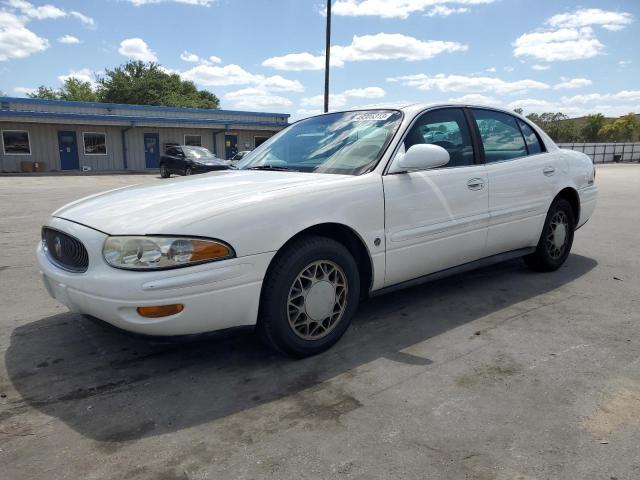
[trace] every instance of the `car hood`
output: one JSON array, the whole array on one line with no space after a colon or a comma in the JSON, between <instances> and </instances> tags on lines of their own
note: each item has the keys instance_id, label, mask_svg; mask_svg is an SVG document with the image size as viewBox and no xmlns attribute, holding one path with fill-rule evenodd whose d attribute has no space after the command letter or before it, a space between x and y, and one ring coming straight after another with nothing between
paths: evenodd
<instances>
[{"instance_id":1,"label":"car hood","mask_svg":"<svg viewBox=\"0 0 640 480\"><path fill-rule=\"evenodd\" d=\"M290 172L248 171L227 170L208 174L178 179L158 181L154 184L134 185L87 197L66 205L54 212L53 216L72 221L112 235L176 234L189 231L187 226L258 203L262 203L293 189L308 189L346 177L342 175Z\"/></svg>"}]
</instances>

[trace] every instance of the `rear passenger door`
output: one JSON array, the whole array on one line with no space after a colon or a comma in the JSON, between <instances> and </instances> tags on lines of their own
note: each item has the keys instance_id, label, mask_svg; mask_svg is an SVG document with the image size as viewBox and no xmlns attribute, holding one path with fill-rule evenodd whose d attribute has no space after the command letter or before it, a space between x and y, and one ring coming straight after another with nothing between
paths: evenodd
<instances>
[{"instance_id":1,"label":"rear passenger door","mask_svg":"<svg viewBox=\"0 0 640 480\"><path fill-rule=\"evenodd\" d=\"M555 190L555 180L561 172L555 156L546 152L541 140L531 127L520 119L506 113L487 109L471 109L474 122L480 135L488 177L489 191L489 225L487 241L487 256L519 249L537 244L544 220Z\"/></svg>"}]
</instances>

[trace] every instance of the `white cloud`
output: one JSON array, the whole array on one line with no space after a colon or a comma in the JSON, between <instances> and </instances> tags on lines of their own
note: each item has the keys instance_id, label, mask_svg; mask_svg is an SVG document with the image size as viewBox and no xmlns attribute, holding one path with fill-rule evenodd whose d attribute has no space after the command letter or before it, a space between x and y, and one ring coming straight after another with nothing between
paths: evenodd
<instances>
[{"instance_id":1,"label":"white cloud","mask_svg":"<svg viewBox=\"0 0 640 480\"><path fill-rule=\"evenodd\" d=\"M301 108L295 111L296 115L301 118L304 118L320 114L323 111L320 109L309 109Z\"/></svg>"},{"instance_id":2,"label":"white cloud","mask_svg":"<svg viewBox=\"0 0 640 480\"><path fill-rule=\"evenodd\" d=\"M167 3L176 3L197 6L203 6L207 7L211 6L217 2L217 0L127 0L135 6L142 6L154 4Z\"/></svg>"},{"instance_id":3,"label":"white cloud","mask_svg":"<svg viewBox=\"0 0 640 480\"><path fill-rule=\"evenodd\" d=\"M344 93L347 97L375 99L384 97L386 93L385 90L379 87L364 87L366 88L352 89L346 90Z\"/></svg>"},{"instance_id":4,"label":"white cloud","mask_svg":"<svg viewBox=\"0 0 640 480\"><path fill-rule=\"evenodd\" d=\"M495 67L491 67L486 69L486 72L494 73L496 72L496 68Z\"/></svg>"},{"instance_id":5,"label":"white cloud","mask_svg":"<svg viewBox=\"0 0 640 480\"><path fill-rule=\"evenodd\" d=\"M201 64L181 73L182 78L207 87L218 87L248 85L270 92L278 91L303 92L305 87L297 80L290 80L279 75L267 76L250 73L238 65L232 64L221 66L206 64Z\"/></svg>"},{"instance_id":6,"label":"white cloud","mask_svg":"<svg viewBox=\"0 0 640 480\"><path fill-rule=\"evenodd\" d=\"M49 46L49 41L45 38L40 37L30 30L25 27L23 19L7 11L0 11L0 61L6 61L12 59L24 58L38 52L46 50Z\"/></svg>"},{"instance_id":7,"label":"white cloud","mask_svg":"<svg viewBox=\"0 0 640 480\"><path fill-rule=\"evenodd\" d=\"M560 79L563 81L553 86L553 88L557 90L558 89L573 89L585 87L591 85L592 81L588 79L584 78L576 78L570 79L563 77Z\"/></svg>"},{"instance_id":8,"label":"white cloud","mask_svg":"<svg viewBox=\"0 0 640 480\"><path fill-rule=\"evenodd\" d=\"M542 71L550 69L550 66L548 65L539 64L535 64L530 67L534 70Z\"/></svg>"},{"instance_id":9,"label":"white cloud","mask_svg":"<svg viewBox=\"0 0 640 480\"><path fill-rule=\"evenodd\" d=\"M468 50L467 46L456 42L428 40L424 41L401 34L393 34L380 33L372 35L353 36L352 43L346 46L334 45L331 49L331 63L335 66L342 66L347 62L374 60L393 60L418 61L432 58L440 54ZM268 58L261 65L282 70L319 70L324 68L325 55L316 55L306 52Z\"/></svg>"},{"instance_id":10,"label":"white cloud","mask_svg":"<svg viewBox=\"0 0 640 480\"><path fill-rule=\"evenodd\" d=\"M541 90L550 89L549 85L545 83L529 79L513 81L506 81L496 77L480 76L451 75L439 74L431 76L424 74L411 75L387 78L387 81L394 82L399 82L404 85L417 88L424 91L435 89L444 92L467 92L471 93L486 92L493 92L497 94L501 94L522 93L534 89Z\"/></svg>"},{"instance_id":11,"label":"white cloud","mask_svg":"<svg viewBox=\"0 0 640 480\"><path fill-rule=\"evenodd\" d=\"M82 12L74 11L70 11L68 14L77 19L86 26L89 27L94 27L95 23L94 19L81 13Z\"/></svg>"},{"instance_id":12,"label":"white cloud","mask_svg":"<svg viewBox=\"0 0 640 480\"><path fill-rule=\"evenodd\" d=\"M384 97L387 93L381 87L366 87L364 88L350 89L340 93L329 95L329 104L332 109L343 107L348 103L350 98L367 99L376 99ZM300 104L303 107L320 107L324 105L324 95L315 95L317 96L306 97L302 98Z\"/></svg>"},{"instance_id":13,"label":"white cloud","mask_svg":"<svg viewBox=\"0 0 640 480\"><path fill-rule=\"evenodd\" d=\"M214 56L210 56L208 59L209 62L214 64L218 64L223 62L222 61L220 57Z\"/></svg>"},{"instance_id":14,"label":"white cloud","mask_svg":"<svg viewBox=\"0 0 640 480\"><path fill-rule=\"evenodd\" d=\"M521 36L514 42L514 56L519 57L528 56L548 62L567 60L574 60L590 58L600 54L604 50L604 46L594 35L593 30L589 27L583 27L579 29L573 28L564 28L552 31L528 33Z\"/></svg>"},{"instance_id":15,"label":"white cloud","mask_svg":"<svg viewBox=\"0 0 640 480\"><path fill-rule=\"evenodd\" d=\"M513 44L515 57L531 57L549 62L556 61L574 60L591 58L603 53L605 47L596 36L593 27L597 26L612 31L623 29L633 21L633 17L630 13L610 11L592 8L593 9L579 9L575 11L554 15L544 23L548 26L547 30L526 33L517 38Z\"/></svg>"},{"instance_id":16,"label":"white cloud","mask_svg":"<svg viewBox=\"0 0 640 480\"><path fill-rule=\"evenodd\" d=\"M629 13L625 12L607 11L596 8L589 9L579 9L573 12L568 12L555 15L548 19L546 23L552 27L557 28L576 28L597 25L612 31L616 31L624 28L633 22L633 16Z\"/></svg>"},{"instance_id":17,"label":"white cloud","mask_svg":"<svg viewBox=\"0 0 640 480\"><path fill-rule=\"evenodd\" d=\"M460 97L454 98L450 98L449 101L467 104L478 105L489 105L496 106L501 104L502 102L494 97L482 95L483 94L468 94Z\"/></svg>"},{"instance_id":18,"label":"white cloud","mask_svg":"<svg viewBox=\"0 0 640 480\"><path fill-rule=\"evenodd\" d=\"M185 50L180 56L180 57L183 61L192 63L196 63L200 61L200 57L196 54L189 52Z\"/></svg>"},{"instance_id":19,"label":"white cloud","mask_svg":"<svg viewBox=\"0 0 640 480\"><path fill-rule=\"evenodd\" d=\"M59 38L56 40L60 43L65 44L78 44L82 42L76 37L71 35L65 35Z\"/></svg>"},{"instance_id":20,"label":"white cloud","mask_svg":"<svg viewBox=\"0 0 640 480\"><path fill-rule=\"evenodd\" d=\"M62 83L71 78L74 78L83 82L88 82L95 86L95 79L96 73L88 68L85 68L77 70L70 70L67 74L58 76L58 80Z\"/></svg>"},{"instance_id":21,"label":"white cloud","mask_svg":"<svg viewBox=\"0 0 640 480\"><path fill-rule=\"evenodd\" d=\"M118 50L119 53L124 56L134 60L139 60L145 62L156 62L158 59L155 53L150 48L145 41L140 38L130 38L122 41Z\"/></svg>"},{"instance_id":22,"label":"white cloud","mask_svg":"<svg viewBox=\"0 0 640 480\"><path fill-rule=\"evenodd\" d=\"M25 95L31 94L37 91L37 88L23 87L16 87L13 89L16 93L27 96Z\"/></svg>"},{"instance_id":23,"label":"white cloud","mask_svg":"<svg viewBox=\"0 0 640 480\"><path fill-rule=\"evenodd\" d=\"M68 14L59 8L49 4L41 6L35 6L29 2L24 0L5 0L5 4L9 7L18 10L21 14L31 18L40 20L47 19L55 19L64 17Z\"/></svg>"},{"instance_id":24,"label":"white cloud","mask_svg":"<svg viewBox=\"0 0 640 480\"><path fill-rule=\"evenodd\" d=\"M267 108L283 108L292 105L292 101L285 97L273 94L265 89L254 87L247 88L227 93L223 98L231 102L235 108L255 110L261 110Z\"/></svg>"},{"instance_id":25,"label":"white cloud","mask_svg":"<svg viewBox=\"0 0 640 480\"><path fill-rule=\"evenodd\" d=\"M595 93L571 96L572 97L564 96L556 101L531 98L520 99L509 103L508 107L512 109L517 108L521 108L527 113L561 112L573 117L583 116L589 114L598 113L602 113L608 116L618 116L626 114L630 112L640 112L640 90L627 90L614 93Z\"/></svg>"},{"instance_id":26,"label":"white cloud","mask_svg":"<svg viewBox=\"0 0 640 480\"><path fill-rule=\"evenodd\" d=\"M429 17L438 16L446 17L453 14L457 14L466 13L470 11L470 9L465 7L454 8L448 7L445 5L437 5L427 12L425 15Z\"/></svg>"},{"instance_id":27,"label":"white cloud","mask_svg":"<svg viewBox=\"0 0 640 480\"><path fill-rule=\"evenodd\" d=\"M332 7L332 13L336 15L345 16L376 16L384 18L406 18L413 13L422 12L428 9L432 10L447 5L469 5L490 4L497 0L336 0Z\"/></svg>"}]
</instances>

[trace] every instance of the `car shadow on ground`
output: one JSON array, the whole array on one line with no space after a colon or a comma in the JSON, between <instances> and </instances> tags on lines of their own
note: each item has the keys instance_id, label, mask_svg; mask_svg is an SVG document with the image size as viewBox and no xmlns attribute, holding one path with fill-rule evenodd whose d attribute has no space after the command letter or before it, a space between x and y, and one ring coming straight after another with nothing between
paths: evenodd
<instances>
[{"instance_id":1,"label":"car shadow on ground","mask_svg":"<svg viewBox=\"0 0 640 480\"><path fill-rule=\"evenodd\" d=\"M303 360L292 360L271 352L258 342L250 330L185 343L169 344L131 336L79 315L66 313L44 318L16 328L12 334L5 361L9 377L21 398L9 402L9 409L0 415L0 422L32 408L59 419L82 435L103 442L119 442L163 434L210 422L302 391L381 357L407 363L428 365L431 360L405 354L401 350L459 326L558 288L584 275L598 265L594 259L572 254L564 267L551 274L531 273L517 260L364 301L349 331L335 347L321 355Z\"/></svg>"}]
</instances>

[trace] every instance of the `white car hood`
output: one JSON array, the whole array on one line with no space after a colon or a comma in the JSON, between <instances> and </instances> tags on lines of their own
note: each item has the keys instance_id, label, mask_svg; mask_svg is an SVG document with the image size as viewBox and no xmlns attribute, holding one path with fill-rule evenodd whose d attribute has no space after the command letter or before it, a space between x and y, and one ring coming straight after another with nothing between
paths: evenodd
<instances>
[{"instance_id":1,"label":"white car hood","mask_svg":"<svg viewBox=\"0 0 640 480\"><path fill-rule=\"evenodd\" d=\"M73 202L54 212L52 216L66 219L114 235L179 234L183 228L195 223L234 211L248 205L265 202L286 190L298 188L306 189L341 179L343 175L289 172L251 171L239 171L229 170L186 178L160 181L151 185L136 185L106 192Z\"/></svg>"}]
</instances>

